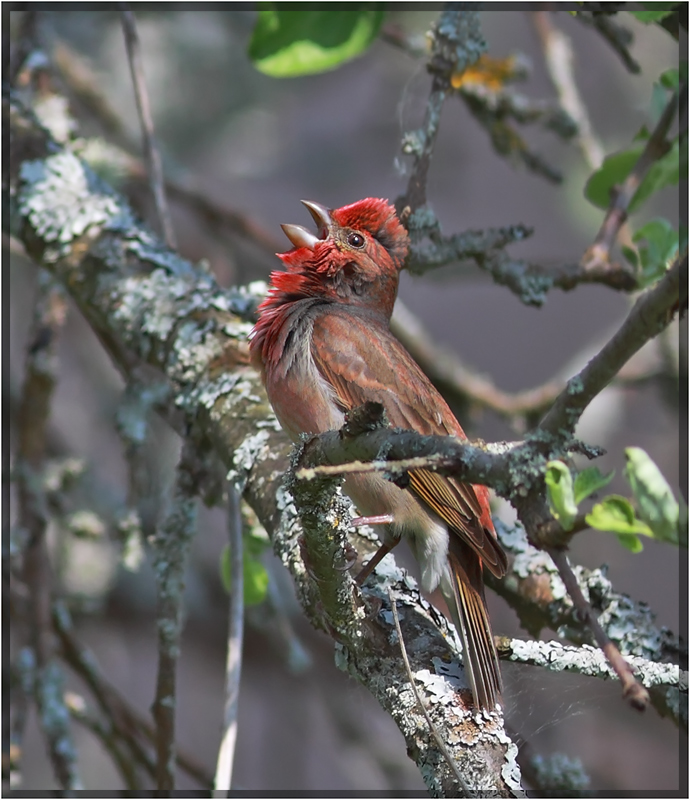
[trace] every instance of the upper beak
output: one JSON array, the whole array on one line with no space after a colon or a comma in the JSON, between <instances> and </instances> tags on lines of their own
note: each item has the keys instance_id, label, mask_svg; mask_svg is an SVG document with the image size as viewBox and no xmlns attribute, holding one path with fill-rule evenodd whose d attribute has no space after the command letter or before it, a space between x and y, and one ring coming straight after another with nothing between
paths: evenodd
<instances>
[{"instance_id":1,"label":"upper beak","mask_svg":"<svg viewBox=\"0 0 690 800\"><path fill-rule=\"evenodd\" d=\"M313 251L318 242L326 239L329 233L332 222L329 209L324 206L312 201L302 200L301 202L306 206L318 227L318 237L302 226L294 224L282 224L281 227L292 244L297 247L307 247Z\"/></svg>"}]
</instances>

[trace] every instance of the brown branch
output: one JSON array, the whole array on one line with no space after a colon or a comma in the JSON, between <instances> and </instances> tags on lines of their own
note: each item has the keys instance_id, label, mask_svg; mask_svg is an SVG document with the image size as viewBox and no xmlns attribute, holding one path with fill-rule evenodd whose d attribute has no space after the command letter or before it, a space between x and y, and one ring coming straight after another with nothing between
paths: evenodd
<instances>
[{"instance_id":1,"label":"brown branch","mask_svg":"<svg viewBox=\"0 0 690 800\"><path fill-rule=\"evenodd\" d=\"M137 107L141 122L145 153L151 187L160 226L166 243L170 249L176 249L176 239L165 194L162 163L155 137L153 120L144 76L141 49L135 18L127 3L119 3L125 41L135 94Z\"/></svg>"},{"instance_id":2,"label":"brown branch","mask_svg":"<svg viewBox=\"0 0 690 800\"><path fill-rule=\"evenodd\" d=\"M627 210L646 173L653 164L667 153L670 147L666 137L676 114L678 106L678 94L676 91L667 104L653 132L647 141L643 151L623 184L615 190L609 209L591 247L583 254L582 265L586 270L597 269L609 264L611 250L622 225L626 222L628 215Z\"/></svg>"},{"instance_id":3,"label":"brown branch","mask_svg":"<svg viewBox=\"0 0 690 800\"><path fill-rule=\"evenodd\" d=\"M637 711L644 711L649 703L649 693L636 679L631 668L622 656L619 650L604 631L590 605L585 598L569 563L565 551L549 548L548 552L557 567L560 576L579 614L589 627L598 643L621 682L623 689L623 696Z\"/></svg>"}]
</instances>

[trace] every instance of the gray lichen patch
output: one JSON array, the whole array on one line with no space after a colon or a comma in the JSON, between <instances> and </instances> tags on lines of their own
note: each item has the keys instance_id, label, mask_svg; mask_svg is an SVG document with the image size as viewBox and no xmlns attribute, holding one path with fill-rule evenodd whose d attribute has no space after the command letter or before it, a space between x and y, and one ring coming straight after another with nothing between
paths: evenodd
<instances>
[{"instance_id":1,"label":"gray lichen patch","mask_svg":"<svg viewBox=\"0 0 690 800\"><path fill-rule=\"evenodd\" d=\"M259 430L253 435L246 437L234 451L232 468L227 472L227 479L234 484L239 493L243 492L251 470L256 462L263 457L265 451L268 447L270 433L266 430Z\"/></svg>"},{"instance_id":2,"label":"gray lichen patch","mask_svg":"<svg viewBox=\"0 0 690 800\"><path fill-rule=\"evenodd\" d=\"M120 203L119 197L78 158L68 151L62 151L41 160L23 162L20 168L20 182L18 194L18 208L44 242L57 244L54 260L68 252L68 244L92 226L114 229L128 229L134 227L134 219L126 206Z\"/></svg>"}]
</instances>

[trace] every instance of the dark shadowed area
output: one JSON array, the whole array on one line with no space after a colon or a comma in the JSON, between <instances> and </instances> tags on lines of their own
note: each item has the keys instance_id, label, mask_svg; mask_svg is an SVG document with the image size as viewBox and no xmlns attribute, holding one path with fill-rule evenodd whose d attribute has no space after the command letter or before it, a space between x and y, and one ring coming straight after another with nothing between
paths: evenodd
<instances>
[{"instance_id":1,"label":"dark shadowed area","mask_svg":"<svg viewBox=\"0 0 690 800\"><path fill-rule=\"evenodd\" d=\"M163 4L135 4L146 74L167 175L192 183L200 194L253 220L287 248L279 223L311 224L301 198L337 207L370 195L393 199L404 191L410 162L399 149L402 133L420 127L431 82L423 63L383 40L338 70L311 77L277 80L256 72L245 53L255 17L250 8L200 10ZM353 792L426 790L399 731L367 692L334 665L332 642L303 620L283 565L267 551L265 558L283 624L265 604L248 609L234 784L237 789ZM568 293L552 289L543 308L530 308L480 270L450 265L420 277L404 274L399 295L437 342L449 346L467 364L507 391L523 390L577 372L623 321L632 299L603 286L582 286ZM533 236L509 251L547 266L578 261L595 236L604 214L583 200L584 183L590 171L578 147L535 125L520 129L532 149L563 172L564 182L556 186L495 154L487 135L458 98L447 100L429 176L428 198L446 233L523 223L535 229ZM678 788L685 744L676 727L651 709L639 716L621 700L619 684L507 664L504 668L506 719L517 743L545 756L559 751L581 760L593 791L671 791ZM106 677L145 714L155 697L156 653L154 581L146 557L136 571L123 567L116 540L59 539L48 531L60 590L75 602L78 633L93 650ZM114 419L125 385L87 324L71 304L59 351L59 374L50 423L51 454L86 459L84 502L97 500L100 512L113 515L127 500L127 470ZM219 558L227 538L225 513L203 509L187 573L186 621L178 679L179 747L213 775L220 735L228 601L220 581ZM551 19L572 41L578 85L605 154L626 147L648 116L654 80L678 61L678 44L658 26L644 26L625 13L620 20L636 35L632 51L643 70L632 76L603 39L562 11ZM645 448L675 490L679 483L678 397L661 382L607 389L584 415L578 435L607 449L598 466L618 471L610 491L630 493L622 475L626 446ZM123 126L120 132L107 131L90 111L75 107L84 134L140 144L139 125L118 15L94 9L42 12L41 31L48 52L60 45L72 61L81 60ZM647 539L642 554L631 555L608 533L588 531L575 537L571 560L592 568L607 564L614 587L652 605L659 624L681 632L679 550ZM194 261L205 259L222 286L265 279L280 263L263 249L216 223L190 203L171 198L180 254ZM517 52L527 55L532 73L517 89L532 98L555 98L531 11L489 10L480 15L490 54L498 59ZM11 395L10 446L15 447L14 427L37 272L31 263L14 252L9 263L9 359L4 375L4 397ZM75 724L81 774L86 790L122 789L120 777L95 737ZM57 788L34 718L30 718L25 739L22 789L39 791ZM179 451L179 440L160 422L147 459L152 482L169 487ZM517 438L505 420L477 409L460 419L469 435L489 441ZM423 35L439 11L433 4L390 14L404 30ZM489 592L494 632L525 637L511 608ZM146 185L114 170L111 178L145 216L152 212ZM656 195L643 214L679 218L678 192L675 186ZM677 359L679 330L677 322L663 335L663 347ZM179 771L179 789L198 788L189 776ZM513 520L511 508L497 502L497 515ZM79 693L84 687L70 676L68 686Z\"/></svg>"}]
</instances>

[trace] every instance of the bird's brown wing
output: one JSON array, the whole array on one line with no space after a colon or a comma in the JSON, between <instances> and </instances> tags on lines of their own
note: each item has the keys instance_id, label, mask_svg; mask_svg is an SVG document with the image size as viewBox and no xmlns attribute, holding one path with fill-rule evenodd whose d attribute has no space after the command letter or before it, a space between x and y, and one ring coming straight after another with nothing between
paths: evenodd
<instances>
[{"instance_id":1,"label":"bird's brown wing","mask_svg":"<svg viewBox=\"0 0 690 800\"><path fill-rule=\"evenodd\" d=\"M315 365L322 376L334 389L337 402L345 412L368 401L381 402L392 426L416 431L422 434L453 435L466 439L464 432L446 403L405 349L380 321L348 309L341 312L331 306L328 313L316 318L313 329L311 351ZM476 552L490 571L500 578L505 572L507 564L505 554L495 538L485 491L480 498L475 487L425 469L410 470L410 489ZM382 345L373 347L372 340Z\"/></svg>"}]
</instances>

